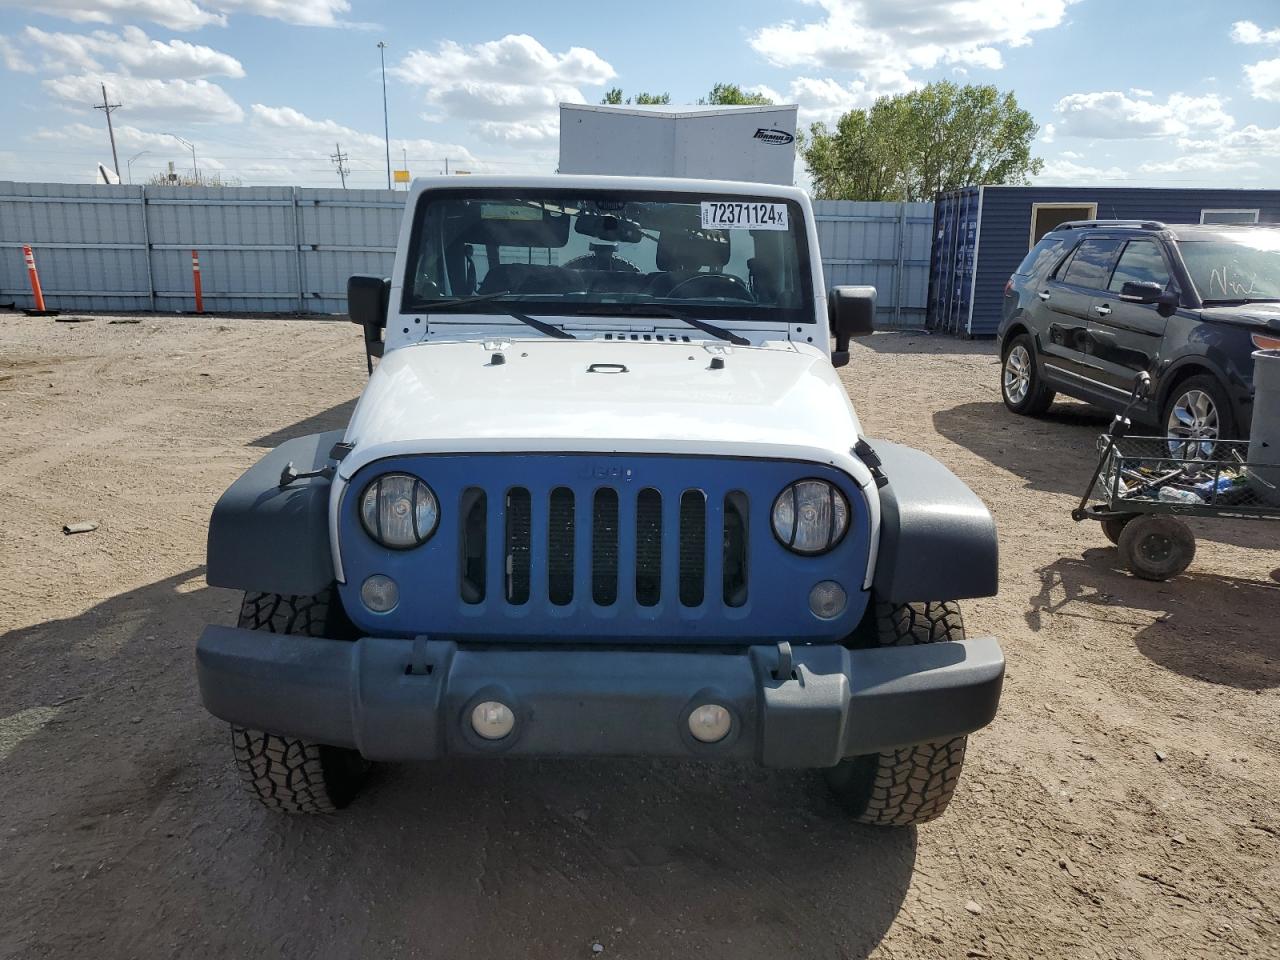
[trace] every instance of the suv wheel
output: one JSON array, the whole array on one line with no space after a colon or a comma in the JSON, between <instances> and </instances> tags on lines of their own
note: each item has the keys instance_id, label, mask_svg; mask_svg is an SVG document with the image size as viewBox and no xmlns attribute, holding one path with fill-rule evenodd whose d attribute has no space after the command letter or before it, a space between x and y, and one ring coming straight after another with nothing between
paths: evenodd
<instances>
[{"instance_id":1,"label":"suv wheel","mask_svg":"<svg viewBox=\"0 0 1280 960\"><path fill-rule=\"evenodd\" d=\"M929 822L942 814L953 796L962 768L968 737L962 736L943 741L917 744L850 758L823 772L829 786L842 806L859 822L882 826L907 826ZM881 646L898 646L962 640L966 637L960 610L955 602L900 604L876 603L876 642Z\"/></svg>"},{"instance_id":2,"label":"suv wheel","mask_svg":"<svg viewBox=\"0 0 1280 960\"><path fill-rule=\"evenodd\" d=\"M1002 360L1001 379L1001 393L1005 404L1013 413L1021 415L1041 415L1052 405L1055 393L1043 383L1037 367L1033 340L1027 333L1020 333L1006 343Z\"/></svg>"},{"instance_id":3,"label":"suv wheel","mask_svg":"<svg viewBox=\"0 0 1280 960\"><path fill-rule=\"evenodd\" d=\"M1164 427L1171 456L1191 459L1211 459L1215 457L1216 441L1235 438L1235 426L1228 397L1216 378L1211 375L1197 375L1177 384L1169 395L1162 413Z\"/></svg>"},{"instance_id":4,"label":"suv wheel","mask_svg":"<svg viewBox=\"0 0 1280 960\"><path fill-rule=\"evenodd\" d=\"M357 751L310 742L299 738L231 726L234 761L246 790L270 810L293 814L331 813L348 805L358 791L370 766ZM331 587L316 596L288 596L246 592L237 625L243 629L315 637L344 638L350 631L335 590Z\"/></svg>"}]
</instances>

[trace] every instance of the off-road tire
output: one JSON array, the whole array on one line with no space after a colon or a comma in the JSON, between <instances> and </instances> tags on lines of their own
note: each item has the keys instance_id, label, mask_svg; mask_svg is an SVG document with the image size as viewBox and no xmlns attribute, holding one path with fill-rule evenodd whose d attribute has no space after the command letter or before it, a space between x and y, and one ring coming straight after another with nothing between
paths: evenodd
<instances>
[{"instance_id":1,"label":"off-road tire","mask_svg":"<svg viewBox=\"0 0 1280 960\"><path fill-rule=\"evenodd\" d=\"M247 791L269 809L290 814L330 814L348 805L357 793L370 765L358 752L231 725L232 747L237 771ZM315 596L290 596L246 592L237 624L240 628L274 633L349 640L353 631L332 587Z\"/></svg>"},{"instance_id":2,"label":"off-road tire","mask_svg":"<svg viewBox=\"0 0 1280 960\"><path fill-rule=\"evenodd\" d=\"M1136 577L1154 581L1165 581L1185 571L1194 559L1196 550L1194 534L1183 520L1167 515L1149 514L1135 519L1124 528L1117 543L1119 559Z\"/></svg>"},{"instance_id":3,"label":"off-road tire","mask_svg":"<svg viewBox=\"0 0 1280 960\"><path fill-rule=\"evenodd\" d=\"M1036 352L1033 340L1028 333L1019 333L1005 343L1001 352L1000 381L1000 391L1002 399L1009 410L1015 414L1029 416L1039 416L1048 411L1056 396L1055 392L1045 384L1037 366ZM1005 389L1004 382L1005 369L1009 356L1015 348L1020 346L1025 349L1030 361L1029 376L1030 380L1026 395L1017 403L1011 400Z\"/></svg>"},{"instance_id":4,"label":"off-road tire","mask_svg":"<svg viewBox=\"0 0 1280 960\"><path fill-rule=\"evenodd\" d=\"M882 826L910 826L930 821L943 814L955 790L963 766L967 737L961 736L944 741L918 744L847 759L823 772L830 787L844 808L859 822ZM965 633L960 609L954 601L898 605L876 604L876 640L881 647L964 640Z\"/></svg>"}]
</instances>

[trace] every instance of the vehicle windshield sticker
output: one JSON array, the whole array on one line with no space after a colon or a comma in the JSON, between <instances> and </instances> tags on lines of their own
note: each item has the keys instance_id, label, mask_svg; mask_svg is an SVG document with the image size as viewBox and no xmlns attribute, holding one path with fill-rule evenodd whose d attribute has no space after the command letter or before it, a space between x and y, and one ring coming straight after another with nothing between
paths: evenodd
<instances>
[{"instance_id":1,"label":"vehicle windshield sticker","mask_svg":"<svg viewBox=\"0 0 1280 960\"><path fill-rule=\"evenodd\" d=\"M529 221L541 221L543 217L543 212L540 208L521 204L493 203L482 203L481 208L481 219L486 220Z\"/></svg>"},{"instance_id":2,"label":"vehicle windshield sticker","mask_svg":"<svg viewBox=\"0 0 1280 960\"><path fill-rule=\"evenodd\" d=\"M704 201L701 204L701 225L703 229L789 230L788 206L784 203Z\"/></svg>"}]
</instances>

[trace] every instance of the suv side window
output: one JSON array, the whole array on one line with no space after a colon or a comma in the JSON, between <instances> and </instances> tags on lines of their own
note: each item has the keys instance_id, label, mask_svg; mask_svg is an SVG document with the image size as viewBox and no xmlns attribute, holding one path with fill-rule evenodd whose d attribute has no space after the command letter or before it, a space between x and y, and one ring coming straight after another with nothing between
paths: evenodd
<instances>
[{"instance_id":1,"label":"suv side window","mask_svg":"<svg viewBox=\"0 0 1280 960\"><path fill-rule=\"evenodd\" d=\"M1101 290L1106 289L1118 253L1124 241L1116 239L1096 238L1082 241L1075 253L1064 275L1059 278L1065 283Z\"/></svg>"},{"instance_id":2,"label":"suv side window","mask_svg":"<svg viewBox=\"0 0 1280 960\"><path fill-rule=\"evenodd\" d=\"M1014 272L1015 275L1023 276L1040 275L1059 255L1064 242L1062 238L1056 237L1045 237L1034 246Z\"/></svg>"},{"instance_id":3,"label":"suv side window","mask_svg":"<svg viewBox=\"0 0 1280 960\"><path fill-rule=\"evenodd\" d=\"M1109 290L1119 292L1125 282L1139 282L1156 283L1162 288L1167 288L1170 283L1170 276L1158 246L1153 240L1129 241L1120 257L1110 281Z\"/></svg>"}]
</instances>

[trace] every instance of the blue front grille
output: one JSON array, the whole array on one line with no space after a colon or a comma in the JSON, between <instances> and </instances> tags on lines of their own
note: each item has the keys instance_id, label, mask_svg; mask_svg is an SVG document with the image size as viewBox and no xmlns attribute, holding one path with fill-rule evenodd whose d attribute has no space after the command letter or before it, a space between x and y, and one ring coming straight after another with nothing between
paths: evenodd
<instances>
[{"instance_id":1,"label":"blue front grille","mask_svg":"<svg viewBox=\"0 0 1280 960\"><path fill-rule=\"evenodd\" d=\"M347 583L341 588L345 607L358 626L367 633L464 639L680 642L758 642L762 640L835 640L848 634L860 618L867 600L861 589L868 553L868 518L861 493L842 472L818 464L709 457L482 454L403 457L367 465L353 479L341 512L340 543ZM354 511L360 491L379 474L393 470L417 474L431 486L441 503L441 521L431 541L411 551L379 548L364 532ZM830 480L843 490L851 506L850 532L832 552L821 557L799 557L783 548L772 535L769 514L779 490L805 476ZM359 584L373 572L393 577L400 586L400 605L389 614L372 614L359 603ZM849 593L849 608L834 621L820 621L808 611L808 594L815 582L836 579Z\"/></svg>"}]
</instances>

